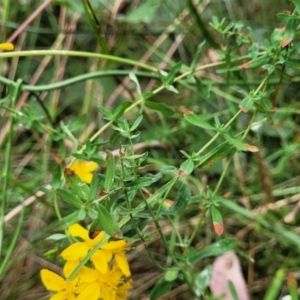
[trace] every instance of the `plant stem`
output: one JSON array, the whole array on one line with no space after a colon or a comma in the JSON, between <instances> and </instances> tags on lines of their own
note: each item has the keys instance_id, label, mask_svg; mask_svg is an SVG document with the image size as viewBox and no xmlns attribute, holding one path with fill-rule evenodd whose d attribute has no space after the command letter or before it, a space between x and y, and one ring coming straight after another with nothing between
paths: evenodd
<instances>
[{"instance_id":1,"label":"plant stem","mask_svg":"<svg viewBox=\"0 0 300 300\"><path fill-rule=\"evenodd\" d=\"M3 252L3 243L5 226L4 219L7 203L8 182L10 175L11 157L12 145L14 133L14 126L15 114L11 113L10 116L10 124L9 131L6 144L5 157L3 171L2 197L1 201L0 218L0 260L2 260ZM16 84L12 98L11 105L11 109L14 110L15 105L16 101L19 96L20 92L21 92L22 80L19 79Z\"/></svg>"}]
</instances>

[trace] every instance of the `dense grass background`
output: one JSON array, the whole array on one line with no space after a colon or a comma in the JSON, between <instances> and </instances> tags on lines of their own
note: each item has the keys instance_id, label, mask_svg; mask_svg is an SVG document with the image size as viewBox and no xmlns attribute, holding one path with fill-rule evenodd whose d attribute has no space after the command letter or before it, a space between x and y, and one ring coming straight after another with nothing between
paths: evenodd
<instances>
[{"instance_id":1,"label":"dense grass background","mask_svg":"<svg viewBox=\"0 0 300 300\"><path fill-rule=\"evenodd\" d=\"M99 24L93 29L80 1L45 1L43 10L33 15L41 1L20 1L19 5L5 0L1 9L1 39L5 42L16 30L22 29L13 42L17 50L61 49L96 53L100 52L144 63L162 70L170 70L178 61L189 67L200 44L205 38L207 42L196 66L217 62L219 48L223 48L221 35L208 26L213 16L226 19L225 23L240 22L252 30L254 41L262 45L275 29L285 25L275 14L291 8L287 1L201 1L197 6L182 0L110 1L90 1ZM297 214L300 199L299 154L300 141L299 128L299 70L288 69L280 87L280 77L277 73L270 79L269 87L278 91L271 94L270 99L278 97L276 114L258 114L257 120L263 121L258 129L250 131L246 141L260 148L258 153L238 152L234 155L219 190L219 196L230 192L230 198L237 206L221 206L225 229L224 236L237 238L240 258L252 299L262 299L278 269L283 268L299 280L299 218ZM125 101L131 101L137 97L136 85L121 72L134 68L123 62L93 58L43 55L39 56L16 57L2 60L2 76L14 80L22 78L26 84L36 86L32 93L21 93L15 108L27 114L28 118L17 117L12 138L11 169L5 211L6 215L50 182L54 168L60 159L67 160L74 150L73 140L60 135L59 129L62 122L72 128L72 134L81 145L106 123L96 107L112 108ZM153 96L150 101L166 104L176 112L169 117L150 109L145 109L144 118L139 128L141 132L140 151L149 151L143 172L155 172L162 166L171 165L177 167L184 161L180 149L190 153L197 151L212 137L212 133L196 128L184 121L181 110L185 107L211 120L216 115L225 123L234 115L243 95L258 87L264 75L257 70L218 74L215 67L196 73L202 81L200 85L184 81L175 84L178 94L165 90ZM0 299L44 299L47 295L39 280L39 270L44 266L56 271L61 243L44 239L56 231L57 221L50 198L44 194L25 208L19 239L0 284ZM151 262L144 248L138 245L129 255L134 284L132 299L146 299L149 292L162 274ZM204 185L215 188L227 162L226 158L193 171L187 180L194 196L200 194ZM188 236L203 210L200 202L188 205L178 223L180 232ZM83 81L57 89L46 91L39 85L47 85L87 73L114 70L112 75ZM208 215L194 242L194 246L199 249L217 240ZM9 139L7 127L10 112L1 107L1 162L6 159L4 150ZM8 218L5 226L4 249L8 249L19 219L17 215ZM113 131L108 128L97 142L111 140L98 151L119 149L120 139L111 138ZM192 299L180 280L170 293L162 299ZM148 78L136 73L143 92L153 90L159 83L154 73ZM243 114L231 125L233 131L240 132L250 121L251 115ZM150 242L150 247L157 255L158 260L165 261L165 252L159 239ZM269 225L264 226L247 212L258 213ZM133 123L139 113L137 108L125 117ZM242 47L233 51L236 56L246 55L248 48ZM168 222L162 224L165 235L171 234ZM32 15L34 20L26 27L20 25ZM61 212L67 215L70 209L61 202ZM212 261L207 259L196 266L200 269ZM3 83L1 87L2 98L6 97L7 89ZM283 284L280 295L287 295L287 285ZM219 140L211 148L218 146ZM262 208L270 208L267 213ZM255 260L248 260L247 255Z\"/></svg>"}]
</instances>

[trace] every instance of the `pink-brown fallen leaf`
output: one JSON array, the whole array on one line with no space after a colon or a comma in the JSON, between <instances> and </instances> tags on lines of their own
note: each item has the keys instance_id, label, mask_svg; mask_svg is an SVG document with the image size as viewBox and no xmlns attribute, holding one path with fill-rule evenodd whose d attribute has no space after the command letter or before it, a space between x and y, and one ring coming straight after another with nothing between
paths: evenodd
<instances>
[{"instance_id":1,"label":"pink-brown fallen leaf","mask_svg":"<svg viewBox=\"0 0 300 300\"><path fill-rule=\"evenodd\" d=\"M239 300L249 300L249 296L247 290L247 286L242 274L239 260L237 256L234 251L228 251L217 258L213 264L213 273L212 278L210 284L210 289L213 295L223 300L234 300L229 288L229 282L231 281L237 293Z\"/></svg>"}]
</instances>

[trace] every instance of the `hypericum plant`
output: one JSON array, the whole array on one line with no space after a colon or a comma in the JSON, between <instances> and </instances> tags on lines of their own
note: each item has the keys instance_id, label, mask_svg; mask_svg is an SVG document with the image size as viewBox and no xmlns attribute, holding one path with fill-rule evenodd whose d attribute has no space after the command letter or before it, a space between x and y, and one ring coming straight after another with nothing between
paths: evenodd
<instances>
[{"instance_id":1,"label":"hypericum plant","mask_svg":"<svg viewBox=\"0 0 300 300\"><path fill-rule=\"evenodd\" d=\"M185 283L193 299L210 299L208 289L213 273L212 265L203 259L217 256L237 248L237 239L223 237L226 227L222 212L223 207L249 221L254 221L256 226L277 234L299 248L300 242L295 234L286 230L280 223L271 216L251 212L232 201L230 193L224 193L228 188L221 189L235 154L245 152L256 153L260 151L254 132L264 124L265 120L276 117L278 91L270 87L270 81L275 80L279 88L286 67L297 71L299 55L293 43L297 44L298 28L300 21L300 1L294 0L295 8L290 14L283 13L277 16L286 22L284 30L275 29L270 39L259 45L241 23L225 24L226 20L219 21L215 16L210 24L222 37L222 46L217 52L220 58L218 62L199 66L198 62L205 48L205 41L199 45L190 66L180 63L174 64L167 72L142 63L106 54L54 50L22 51L0 54L0 58L7 57L55 55L82 56L97 59L102 59L142 68L144 72L119 71L104 71L86 74L67 80L43 86L32 86L0 77L0 81L7 85L9 94L12 100L9 107L5 105L6 98L1 103L1 108L9 112L11 117L8 145L14 135L15 118L28 129L34 128L39 132L46 131L65 153L65 162L59 159L48 188L41 188L47 195L58 219L58 229L66 233L54 234L48 238L57 241L62 265L63 277L47 269L41 269L41 279L47 290L53 292L51 299L103 300L126 299L132 286L130 267L125 252L134 248L134 244L143 244L153 264L162 271L163 275L150 292L150 299L156 299L168 292L177 283ZM75 134L85 123L80 117L75 122L54 124L49 113L45 113L50 120L47 124L41 122L35 108L22 108L19 112L14 103L22 90L34 93L58 89L92 78L110 76L112 72L116 75L128 76L136 88L137 97L109 109L99 106L98 114L103 116L104 124L83 143ZM144 128L148 126L149 110L166 119L176 116L182 122L178 127L188 131L199 132L197 143L189 149L183 145L179 156L159 163L146 152L136 150L152 145L144 140ZM184 88L198 89L209 98L211 92L227 97L223 111L206 112L211 108L201 104L181 107L179 113L172 105L155 101L155 97L163 91L180 94ZM1 256L0 279L3 275L12 251L4 253L2 246L4 228L3 221L7 195L7 182L4 181L0 233L0 252ZM199 249L195 241L209 213L214 232L213 241ZM220 83L233 83L232 95L215 88L212 81L197 75L200 71L215 69ZM219 163L217 181L207 184L198 179L199 172ZM200 214L192 228L183 232L180 227L190 207L200 209ZM159 260L146 243L155 237L159 238L165 250L165 261ZM235 81L247 81L247 76L259 74L259 79L251 87L237 88ZM143 76L157 80L157 85L149 91L143 91L140 80ZM11 150L8 146L3 174L8 174ZM66 140L72 144L72 150L68 152L64 146ZM166 222L171 228L171 232L165 233L163 226ZM233 297L238 297L234 287L230 285ZM41 111L49 111L39 101ZM246 55L240 56L241 49Z\"/></svg>"}]
</instances>

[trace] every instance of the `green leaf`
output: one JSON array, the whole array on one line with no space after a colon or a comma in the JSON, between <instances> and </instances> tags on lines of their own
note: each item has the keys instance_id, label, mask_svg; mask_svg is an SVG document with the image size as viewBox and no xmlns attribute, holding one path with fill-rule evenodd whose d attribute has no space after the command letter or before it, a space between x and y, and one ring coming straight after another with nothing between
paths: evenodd
<instances>
[{"instance_id":1,"label":"green leaf","mask_svg":"<svg viewBox=\"0 0 300 300\"><path fill-rule=\"evenodd\" d=\"M211 205L213 206L210 206L210 210L213 223L213 227L215 232L218 236L221 236L223 234L224 228L222 216L220 212L215 205Z\"/></svg>"},{"instance_id":2,"label":"green leaf","mask_svg":"<svg viewBox=\"0 0 300 300\"><path fill-rule=\"evenodd\" d=\"M210 205L210 210L212 218L213 223L216 224L223 224L223 221L222 216L219 210L213 205L211 207Z\"/></svg>"},{"instance_id":3,"label":"green leaf","mask_svg":"<svg viewBox=\"0 0 300 300\"><path fill-rule=\"evenodd\" d=\"M131 201L130 202L135 199L136 193L137 195L137 190L132 190L134 191L128 191L126 194L126 196L124 195L123 195L113 202L111 207L110 210L112 212L114 212L119 206L123 205L126 201L126 197L127 196L128 201Z\"/></svg>"},{"instance_id":4,"label":"green leaf","mask_svg":"<svg viewBox=\"0 0 300 300\"><path fill-rule=\"evenodd\" d=\"M298 11L298 15L300 12L300 0L294 0L293 2L297 11Z\"/></svg>"},{"instance_id":5,"label":"green leaf","mask_svg":"<svg viewBox=\"0 0 300 300\"><path fill-rule=\"evenodd\" d=\"M56 165L53 173L53 179L52 177L51 183L50 183L53 189L58 189L60 187L62 180L61 181L62 177L62 170L61 165Z\"/></svg>"},{"instance_id":6,"label":"green leaf","mask_svg":"<svg viewBox=\"0 0 300 300\"><path fill-rule=\"evenodd\" d=\"M176 280L178 276L178 269L173 268L168 270L167 271L164 277L166 281L171 282Z\"/></svg>"},{"instance_id":7,"label":"green leaf","mask_svg":"<svg viewBox=\"0 0 300 300\"><path fill-rule=\"evenodd\" d=\"M168 193L172 188L174 184L175 184L179 177L177 176L175 177L174 177L169 181L152 194L147 200L147 204L151 206L153 206L156 204L161 202L162 198L162 197L166 197ZM137 215L139 212L144 210L145 205L146 204L142 203L138 205L132 213L133 216ZM120 226L121 227L125 225L130 219L130 217L128 216L126 216L119 222Z\"/></svg>"},{"instance_id":8,"label":"green leaf","mask_svg":"<svg viewBox=\"0 0 300 300\"><path fill-rule=\"evenodd\" d=\"M95 210L91 208L88 208L87 213L89 217L93 220L95 220L98 216L98 212Z\"/></svg>"},{"instance_id":9,"label":"green leaf","mask_svg":"<svg viewBox=\"0 0 300 300\"><path fill-rule=\"evenodd\" d=\"M151 22L155 18L156 12L158 6L154 5L152 0L148 0L143 2L142 3L139 7L138 7L132 11L129 12L123 19L123 21L130 23L142 23L140 22L146 23L146 24Z\"/></svg>"},{"instance_id":10,"label":"green leaf","mask_svg":"<svg viewBox=\"0 0 300 300\"><path fill-rule=\"evenodd\" d=\"M195 280L194 285L195 293L199 296L201 296L206 289L208 287L212 277L213 269L211 265L208 265L199 273L195 276Z\"/></svg>"},{"instance_id":11,"label":"green leaf","mask_svg":"<svg viewBox=\"0 0 300 300\"><path fill-rule=\"evenodd\" d=\"M114 179L115 173L114 159L113 154L109 151L107 149L106 154L106 160L107 168L105 180L104 187L105 192L110 192L113 186Z\"/></svg>"},{"instance_id":12,"label":"green leaf","mask_svg":"<svg viewBox=\"0 0 300 300\"><path fill-rule=\"evenodd\" d=\"M131 106L132 104L132 103L128 101L125 101L123 102L119 105L117 107L113 112L113 116L112 121L116 121L118 119L123 115L127 108Z\"/></svg>"},{"instance_id":13,"label":"green leaf","mask_svg":"<svg viewBox=\"0 0 300 300\"><path fill-rule=\"evenodd\" d=\"M137 190L138 190L144 187L149 186L154 182L154 181L153 177L139 177L134 181L129 183L125 183L125 187L128 191Z\"/></svg>"},{"instance_id":14,"label":"green leaf","mask_svg":"<svg viewBox=\"0 0 300 300\"><path fill-rule=\"evenodd\" d=\"M263 98L259 101L256 101L254 104L254 105L259 111L264 113L268 113L272 112L273 104L270 100L269 98Z\"/></svg>"},{"instance_id":15,"label":"green leaf","mask_svg":"<svg viewBox=\"0 0 300 300\"><path fill-rule=\"evenodd\" d=\"M136 85L138 95L142 95L142 94L141 90L140 85L136 76L133 72L130 72L129 75L129 77Z\"/></svg>"},{"instance_id":16,"label":"green leaf","mask_svg":"<svg viewBox=\"0 0 300 300\"><path fill-rule=\"evenodd\" d=\"M111 236L113 236L119 231L119 227L117 223L112 216L103 205L99 204L97 204L96 207L96 209L98 213L98 217L95 221L96 226L97 228L95 229L100 229L105 231L105 232ZM94 226L92 227L90 231L95 230Z\"/></svg>"},{"instance_id":17,"label":"green leaf","mask_svg":"<svg viewBox=\"0 0 300 300\"><path fill-rule=\"evenodd\" d=\"M252 110L252 108L254 104L254 99L249 95L247 95L241 102L239 106L240 110L244 113L247 113L251 108Z\"/></svg>"},{"instance_id":18,"label":"green leaf","mask_svg":"<svg viewBox=\"0 0 300 300\"><path fill-rule=\"evenodd\" d=\"M157 103L150 101L145 101L145 106L149 108L150 109L155 110L160 112L164 115L166 116L170 116L174 115L175 112L168 106L162 103Z\"/></svg>"},{"instance_id":19,"label":"green leaf","mask_svg":"<svg viewBox=\"0 0 300 300\"><path fill-rule=\"evenodd\" d=\"M73 190L75 194L79 196L79 198L86 200L88 200L89 195L90 193L90 189L88 185L84 182L74 173L71 175L69 175L65 174L66 181L69 186L70 186L71 190Z\"/></svg>"},{"instance_id":20,"label":"green leaf","mask_svg":"<svg viewBox=\"0 0 300 300\"><path fill-rule=\"evenodd\" d=\"M216 130L216 128L208 123L204 121L198 116L191 111L187 110L189 109L184 109L184 118L190 123L198 127L210 130Z\"/></svg>"},{"instance_id":21,"label":"green leaf","mask_svg":"<svg viewBox=\"0 0 300 300\"><path fill-rule=\"evenodd\" d=\"M190 66L192 73L194 72L197 64L199 60L200 55L204 46L206 42L206 40L203 41L203 42L198 45L194 58Z\"/></svg>"},{"instance_id":22,"label":"green leaf","mask_svg":"<svg viewBox=\"0 0 300 300\"><path fill-rule=\"evenodd\" d=\"M276 272L275 277L272 282L267 291L263 299L264 300L274 300L278 299L279 294L282 288L283 283L285 279L285 271L281 269Z\"/></svg>"},{"instance_id":23,"label":"green leaf","mask_svg":"<svg viewBox=\"0 0 300 300\"><path fill-rule=\"evenodd\" d=\"M173 283L172 281L168 281L164 278L161 278L155 285L152 289L150 295L150 299L148 300L154 300L160 297L170 291L171 287L172 287Z\"/></svg>"},{"instance_id":24,"label":"green leaf","mask_svg":"<svg viewBox=\"0 0 300 300\"><path fill-rule=\"evenodd\" d=\"M88 196L88 200L94 200L98 195L98 191L99 177L94 175L92 179L92 181L90 185L89 195Z\"/></svg>"},{"instance_id":25,"label":"green leaf","mask_svg":"<svg viewBox=\"0 0 300 300\"><path fill-rule=\"evenodd\" d=\"M231 144L237 148L239 150L244 151L248 151L248 144L246 144L239 140L230 136L229 134L225 133L223 135L226 140Z\"/></svg>"},{"instance_id":26,"label":"green leaf","mask_svg":"<svg viewBox=\"0 0 300 300\"><path fill-rule=\"evenodd\" d=\"M131 132L135 130L139 125L143 119L143 117L141 114L134 122L130 129Z\"/></svg>"},{"instance_id":27,"label":"green leaf","mask_svg":"<svg viewBox=\"0 0 300 300\"><path fill-rule=\"evenodd\" d=\"M228 282L228 287L230 291L231 295L233 298L233 300L239 300L239 298L237 292L233 283L230 279Z\"/></svg>"},{"instance_id":28,"label":"green leaf","mask_svg":"<svg viewBox=\"0 0 300 300\"><path fill-rule=\"evenodd\" d=\"M57 240L55 241L65 239L67 236L64 234L56 233L58 234L53 234L46 238L46 240Z\"/></svg>"},{"instance_id":29,"label":"green leaf","mask_svg":"<svg viewBox=\"0 0 300 300\"><path fill-rule=\"evenodd\" d=\"M62 189L57 189L57 195L65 202L77 208L81 208L84 204L80 199L79 197L73 194L70 190Z\"/></svg>"},{"instance_id":30,"label":"green leaf","mask_svg":"<svg viewBox=\"0 0 300 300\"><path fill-rule=\"evenodd\" d=\"M287 22L287 21L292 20L297 20L299 17L295 15L292 15L283 13L279 13L275 15L278 17L278 18L283 20Z\"/></svg>"},{"instance_id":31,"label":"green leaf","mask_svg":"<svg viewBox=\"0 0 300 300\"><path fill-rule=\"evenodd\" d=\"M168 84L166 85L165 86L165 87L167 90L176 94L179 94L178 90L172 85Z\"/></svg>"},{"instance_id":32,"label":"green leaf","mask_svg":"<svg viewBox=\"0 0 300 300\"><path fill-rule=\"evenodd\" d=\"M86 210L83 208L81 208L78 212L78 220L82 221L83 220L85 219L86 215Z\"/></svg>"},{"instance_id":33,"label":"green leaf","mask_svg":"<svg viewBox=\"0 0 300 300\"><path fill-rule=\"evenodd\" d=\"M208 153L205 155L198 158L197 159L199 167L204 167L204 166L213 164L222 159L226 157L230 154L237 150L236 149L234 146L228 145L228 143L226 142L218 146L213 149Z\"/></svg>"},{"instance_id":34,"label":"green leaf","mask_svg":"<svg viewBox=\"0 0 300 300\"><path fill-rule=\"evenodd\" d=\"M78 216L78 211L74 211L74 212L66 216L61 220L59 222L59 226L56 227L56 229L62 230L66 230L67 228L73 224L77 223L79 221Z\"/></svg>"},{"instance_id":35,"label":"green leaf","mask_svg":"<svg viewBox=\"0 0 300 300\"><path fill-rule=\"evenodd\" d=\"M269 63L271 58L267 55L265 55L255 58L252 60L243 64L239 69L241 68L244 69L254 69L259 68ZM233 68L235 68L234 66Z\"/></svg>"},{"instance_id":36,"label":"green leaf","mask_svg":"<svg viewBox=\"0 0 300 300\"><path fill-rule=\"evenodd\" d=\"M187 205L188 204L191 197L191 192L189 188L186 184L182 184L175 199L174 198L174 203L171 207L166 209L162 209L161 214L168 215L172 215L176 216L181 214L184 210Z\"/></svg>"},{"instance_id":37,"label":"green leaf","mask_svg":"<svg viewBox=\"0 0 300 300\"><path fill-rule=\"evenodd\" d=\"M236 248L237 243L236 239L223 239L216 242L205 247L204 249L197 253L193 253L190 255L188 255L188 260L189 264L193 264L207 257L213 257L218 256L222 254L235 248Z\"/></svg>"},{"instance_id":38,"label":"green leaf","mask_svg":"<svg viewBox=\"0 0 300 300\"><path fill-rule=\"evenodd\" d=\"M164 82L166 86L171 85L173 82L177 73L180 71L182 66L182 62L178 62L180 63L175 64L171 69L168 74L165 78L165 81Z\"/></svg>"},{"instance_id":39,"label":"green leaf","mask_svg":"<svg viewBox=\"0 0 300 300\"><path fill-rule=\"evenodd\" d=\"M189 175L193 171L195 166L194 167L194 163L193 160L189 159L188 159L182 163L179 169L185 173L185 175Z\"/></svg>"},{"instance_id":40,"label":"green leaf","mask_svg":"<svg viewBox=\"0 0 300 300\"><path fill-rule=\"evenodd\" d=\"M112 119L113 115L111 111L112 110L108 110L101 106L100 106L98 107L97 107L100 113L105 117L110 120Z\"/></svg>"},{"instance_id":41,"label":"green leaf","mask_svg":"<svg viewBox=\"0 0 300 300\"><path fill-rule=\"evenodd\" d=\"M299 24L299 18L297 19L292 18L288 20L286 24L284 34L283 33L282 47L288 46L287 45L291 42L294 37L296 31Z\"/></svg>"}]
</instances>

